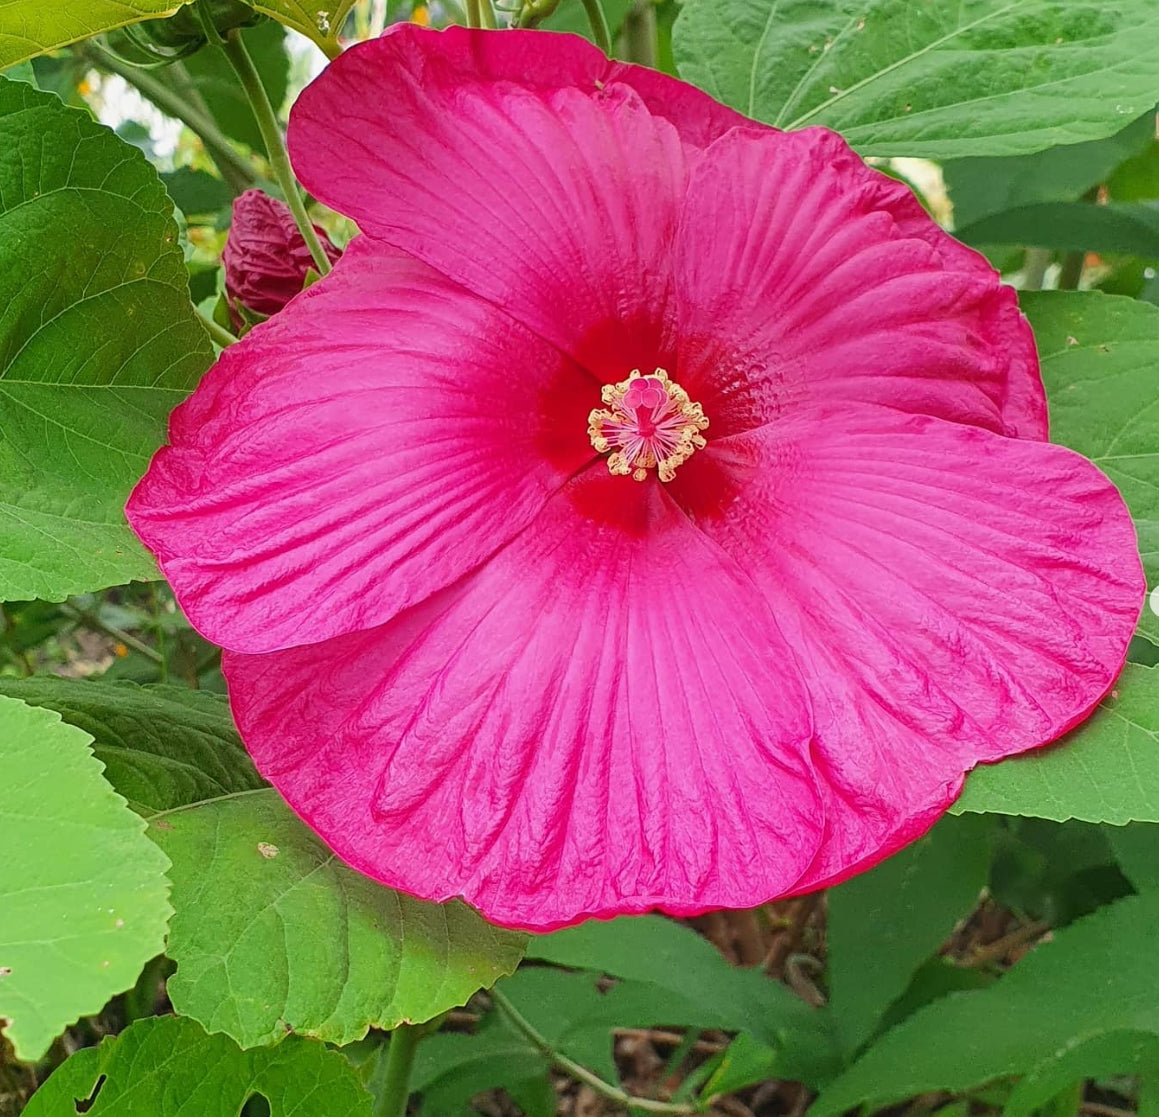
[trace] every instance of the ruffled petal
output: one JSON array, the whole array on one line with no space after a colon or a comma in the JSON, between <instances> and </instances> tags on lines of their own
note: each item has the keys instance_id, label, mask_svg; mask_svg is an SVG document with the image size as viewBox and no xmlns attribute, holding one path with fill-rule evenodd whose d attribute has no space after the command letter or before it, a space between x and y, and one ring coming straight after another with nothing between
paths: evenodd
<instances>
[{"instance_id":1,"label":"ruffled petal","mask_svg":"<svg viewBox=\"0 0 1159 1117\"><path fill-rule=\"evenodd\" d=\"M692 527L659 486L610 477L599 466L582 474L550 502L536 523L468 579L381 628L313 646L256 657L227 655L225 668L241 732L259 768L342 859L385 884L437 901L461 894L494 922L538 930L657 907L675 914L753 905L788 889L814 859L823 824L808 764L810 718L793 657L746 573Z\"/></svg>"},{"instance_id":2,"label":"ruffled petal","mask_svg":"<svg viewBox=\"0 0 1159 1117\"><path fill-rule=\"evenodd\" d=\"M470 571L533 520L551 494L593 454L585 434L586 415L598 386L583 371L493 306L468 294L417 261L360 236L328 276L225 353L196 392L171 418L170 445L159 452L126 508L132 526L157 556L190 619L209 639L238 651L265 652L380 624Z\"/></svg>"},{"instance_id":3,"label":"ruffled petal","mask_svg":"<svg viewBox=\"0 0 1159 1117\"><path fill-rule=\"evenodd\" d=\"M676 249L680 336L678 380L703 404L719 436L771 422L794 406L809 401L857 401L886 405L1027 438L1046 438L1046 407L1031 330L1019 312L1015 296L982 257L938 229L905 185L867 167L839 136L817 127L786 135L743 128L716 141L692 172Z\"/></svg>"},{"instance_id":4,"label":"ruffled petal","mask_svg":"<svg viewBox=\"0 0 1159 1117\"><path fill-rule=\"evenodd\" d=\"M1144 585L1131 519L1115 487L1090 462L1059 446L1000 437L980 429L882 408L820 409L794 423L777 424L715 443L707 450L732 482L728 498L692 513L700 527L727 551L745 562L799 659L815 715L813 762L825 798L827 826L822 852L797 890L842 880L919 835L953 799L970 767L1051 742L1088 715L1119 673L1143 601Z\"/></svg>"},{"instance_id":5,"label":"ruffled petal","mask_svg":"<svg viewBox=\"0 0 1159 1117\"><path fill-rule=\"evenodd\" d=\"M411 27L350 49L301 94L292 111L289 138L293 161L304 183L318 198L356 220L365 233L401 248L500 307L606 381L620 380L633 368L670 360L674 342L670 251L686 177L684 145L674 125L651 112L633 87L617 82L573 86L562 73L556 86L529 86L472 70L472 42L487 43L486 33L433 32ZM488 52L500 61L506 52L493 46Z\"/></svg>"},{"instance_id":6,"label":"ruffled petal","mask_svg":"<svg viewBox=\"0 0 1159 1117\"><path fill-rule=\"evenodd\" d=\"M437 32L408 22L389 26L377 49L394 56L422 57L421 69L445 68L450 82L467 73L480 80L514 82L545 93L562 88L573 87L590 93L614 82L630 86L638 93L651 112L671 122L686 143L703 148L732 127L754 123L692 85L651 68L611 60L587 40L573 34L553 34L546 40L542 30L507 30L497 33L454 26Z\"/></svg>"}]
</instances>

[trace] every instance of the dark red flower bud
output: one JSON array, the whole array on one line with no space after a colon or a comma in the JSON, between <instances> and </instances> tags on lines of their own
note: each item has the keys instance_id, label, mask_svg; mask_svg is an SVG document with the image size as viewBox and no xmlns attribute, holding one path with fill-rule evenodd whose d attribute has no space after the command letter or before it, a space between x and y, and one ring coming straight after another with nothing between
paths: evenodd
<instances>
[{"instance_id":1,"label":"dark red flower bud","mask_svg":"<svg viewBox=\"0 0 1159 1117\"><path fill-rule=\"evenodd\" d=\"M309 250L286 204L256 189L244 192L234 201L232 223L223 253L226 291L231 303L237 302L254 312L267 316L277 312L303 289L309 270L315 266ZM341 255L341 250L332 245L323 231L314 226L332 263Z\"/></svg>"}]
</instances>

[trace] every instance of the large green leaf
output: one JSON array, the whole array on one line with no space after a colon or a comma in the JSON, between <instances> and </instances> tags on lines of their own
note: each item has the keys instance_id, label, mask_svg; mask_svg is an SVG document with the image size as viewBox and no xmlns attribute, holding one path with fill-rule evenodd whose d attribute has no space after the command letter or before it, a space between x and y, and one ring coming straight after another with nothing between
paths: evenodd
<instances>
[{"instance_id":1,"label":"large green leaf","mask_svg":"<svg viewBox=\"0 0 1159 1117\"><path fill-rule=\"evenodd\" d=\"M993 214L956 231L958 238L972 245L1024 245L1071 251L1085 251L1134 255L1149 258L1159 258L1159 208L1145 203L1130 203L1095 205L1078 202L1050 202L1020 207Z\"/></svg>"},{"instance_id":2,"label":"large green leaf","mask_svg":"<svg viewBox=\"0 0 1159 1117\"><path fill-rule=\"evenodd\" d=\"M1119 488L1135 520L1149 587L1159 584L1159 383L1155 376L1156 356L1159 352L1159 307L1125 297L1072 292L1023 293L1020 301L1034 328L1050 406L1051 438L1093 460ZM1139 623L1143 633L1159 639L1159 615L1148 605Z\"/></svg>"},{"instance_id":3,"label":"large green leaf","mask_svg":"<svg viewBox=\"0 0 1159 1117\"><path fill-rule=\"evenodd\" d=\"M176 686L139 686L128 682L117 683L40 677L28 679L0 678L0 694L58 711L67 723L80 727L94 738L94 753L104 763L106 778L140 811L146 814L263 786L236 732L225 698Z\"/></svg>"},{"instance_id":4,"label":"large green leaf","mask_svg":"<svg viewBox=\"0 0 1159 1117\"><path fill-rule=\"evenodd\" d=\"M69 0L65 3L46 0L0 0L0 69L22 60L91 36L142 20L171 14L189 0Z\"/></svg>"},{"instance_id":5,"label":"large green leaf","mask_svg":"<svg viewBox=\"0 0 1159 1117\"><path fill-rule=\"evenodd\" d=\"M170 1016L140 1020L116 1037L108 1037L97 1047L80 1050L61 1065L32 1097L23 1117L54 1117L81 1112L100 1117L237 1117L249 1097L266 1098L271 1117L372 1117L372 1099L359 1081L356 1070L343 1056L314 1041L292 1037L276 1047L245 1052L224 1035L207 1035L194 1021ZM77 1106L93 1098L91 1108Z\"/></svg>"},{"instance_id":6,"label":"large green leaf","mask_svg":"<svg viewBox=\"0 0 1159 1117\"><path fill-rule=\"evenodd\" d=\"M968 158L945 161L943 174L954 212L954 224L960 229L986 216L1023 206L1050 201L1075 201L1090 188L1106 180L1120 164L1144 151L1154 141L1155 113L1149 111L1120 132L1103 140L1057 146L1029 155L1004 158Z\"/></svg>"},{"instance_id":7,"label":"large green leaf","mask_svg":"<svg viewBox=\"0 0 1159 1117\"><path fill-rule=\"evenodd\" d=\"M176 1010L199 1021L212 1032L224 1031L244 1046L276 1041L289 1030L338 1043L348 1043L364 1035L369 1027L391 1028L399 1023L423 1021L459 1004L517 966L527 937L493 927L460 901L436 906L384 888L339 862L272 790L249 792L154 816L149 833L171 857L174 914L167 951L179 966L167 987Z\"/></svg>"},{"instance_id":8,"label":"large green leaf","mask_svg":"<svg viewBox=\"0 0 1159 1117\"><path fill-rule=\"evenodd\" d=\"M97 1012L109 997L133 985L144 963L162 950L170 909L167 898L166 857L144 835L145 824L107 784L89 748L89 735L62 722L57 714L0 695L0 957L0 1019L20 1058L34 1060L43 1055L56 1035L80 1015Z\"/></svg>"},{"instance_id":9,"label":"large green leaf","mask_svg":"<svg viewBox=\"0 0 1159 1117\"><path fill-rule=\"evenodd\" d=\"M681 75L745 114L786 129L822 124L842 132L863 154L943 157L1019 155L1051 146L1107 137L1153 106L1159 83L1159 9L1149 0L970 0L967 4L902 0L687 0L674 29L674 52Z\"/></svg>"},{"instance_id":10,"label":"large green leaf","mask_svg":"<svg viewBox=\"0 0 1159 1117\"><path fill-rule=\"evenodd\" d=\"M953 807L954 812L987 812L1031 816L1059 821L1071 819L1120 825L1133 821L1159 822L1159 669L1129 663L1115 688L1089 720L1053 746L991 765L981 765L969 775L964 791Z\"/></svg>"},{"instance_id":11,"label":"large green leaf","mask_svg":"<svg viewBox=\"0 0 1159 1117\"><path fill-rule=\"evenodd\" d=\"M157 577L155 563L124 522L123 503L163 437L168 414L198 380L213 352L192 308L172 206L157 175L141 154L86 115L23 83L0 81L0 599L57 598L118 583Z\"/></svg>"},{"instance_id":12,"label":"large green leaf","mask_svg":"<svg viewBox=\"0 0 1159 1117\"><path fill-rule=\"evenodd\" d=\"M348 14L357 0L245 0L255 9L271 16L279 22L309 37L331 56L339 51L338 34Z\"/></svg>"},{"instance_id":13,"label":"large green leaf","mask_svg":"<svg viewBox=\"0 0 1159 1117\"><path fill-rule=\"evenodd\" d=\"M829 970L829 1008L846 1052L850 1055L872 1034L888 1007L905 992L916 970L948 936L957 922L972 911L988 878L991 856L991 820L978 818L944 819L933 831L872 870L830 890L828 898L827 951Z\"/></svg>"},{"instance_id":14,"label":"large green leaf","mask_svg":"<svg viewBox=\"0 0 1159 1117\"><path fill-rule=\"evenodd\" d=\"M926 1007L888 1033L824 1091L810 1111L810 1117L832 1117L863 1104L879 1107L896 1100L938 1090L963 1091L997 1078L1024 1073L1103 1033L1132 1032L1159 1036L1159 969L1154 962L1154 934L1159 915L1159 895L1126 898L1058 932L1015 966L1008 975L986 990L953 995ZM1129 1072L1138 1066L1132 1051L1123 1044L1118 1072ZM1099 1064L1102 1074L1109 1070L1105 1061Z\"/></svg>"}]
</instances>

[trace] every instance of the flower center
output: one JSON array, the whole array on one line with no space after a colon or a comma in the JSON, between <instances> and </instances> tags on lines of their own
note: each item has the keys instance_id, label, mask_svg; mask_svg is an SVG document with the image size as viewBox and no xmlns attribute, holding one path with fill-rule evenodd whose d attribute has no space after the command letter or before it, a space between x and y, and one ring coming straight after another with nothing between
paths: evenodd
<instances>
[{"instance_id":1,"label":"flower center","mask_svg":"<svg viewBox=\"0 0 1159 1117\"><path fill-rule=\"evenodd\" d=\"M606 462L613 475L630 475L637 481L645 481L649 470L655 468L662 483L672 481L677 467L707 443L701 433L710 424L699 403L692 402L684 389L669 379L665 370L657 368L653 374L645 375L634 369L626 380L602 387L601 397L607 408L590 411L588 431L592 446L599 454L612 450Z\"/></svg>"}]
</instances>

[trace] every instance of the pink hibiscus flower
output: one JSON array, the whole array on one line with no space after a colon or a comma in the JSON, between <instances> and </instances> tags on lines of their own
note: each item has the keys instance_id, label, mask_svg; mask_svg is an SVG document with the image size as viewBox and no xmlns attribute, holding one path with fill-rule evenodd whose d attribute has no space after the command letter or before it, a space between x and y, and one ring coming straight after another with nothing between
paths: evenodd
<instances>
[{"instance_id":1,"label":"pink hibiscus flower","mask_svg":"<svg viewBox=\"0 0 1159 1117\"><path fill-rule=\"evenodd\" d=\"M580 39L537 33L400 28L347 52L301 95L290 121L290 153L307 188L362 227L331 275L227 352L172 421L171 437L132 496L128 512L201 632L222 645L236 719L259 768L343 860L384 883L436 901L461 895L499 924L541 929L655 907L678 914L749 905L845 879L920 835L952 801L970 767L1052 741L1089 713L1119 672L1144 592L1133 527L1113 485L1081 456L1047 443L1045 406L1031 332L985 260L938 230L904 186L866 167L839 137L821 128L786 134L751 123L674 78L609 61Z\"/></svg>"}]
</instances>

